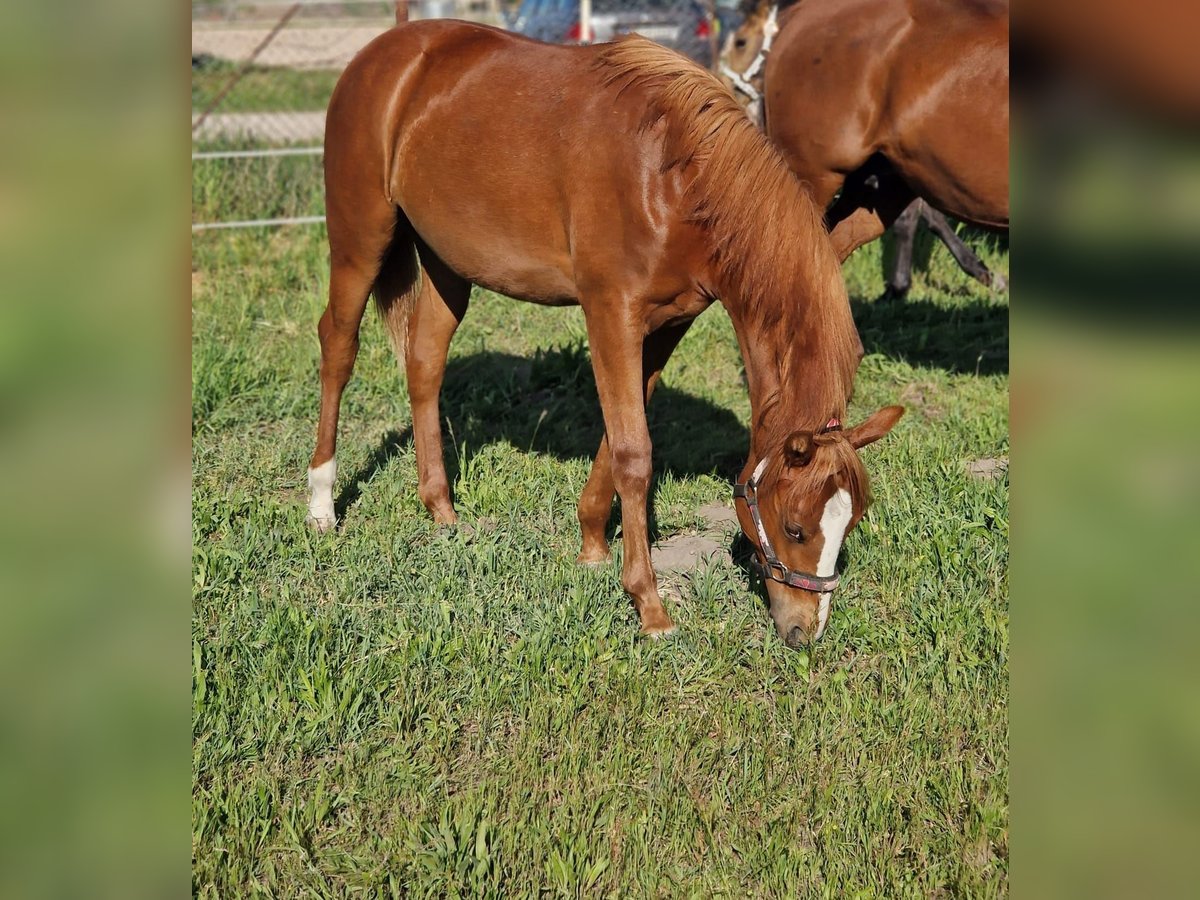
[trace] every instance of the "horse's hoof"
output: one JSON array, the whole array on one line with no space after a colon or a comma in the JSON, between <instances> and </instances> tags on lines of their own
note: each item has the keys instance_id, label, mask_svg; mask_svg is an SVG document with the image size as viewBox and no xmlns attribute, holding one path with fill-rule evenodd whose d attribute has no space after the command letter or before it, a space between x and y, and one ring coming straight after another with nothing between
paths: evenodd
<instances>
[{"instance_id":1,"label":"horse's hoof","mask_svg":"<svg viewBox=\"0 0 1200 900\"><path fill-rule=\"evenodd\" d=\"M641 628L641 634L653 640L661 640L669 638L678 632L678 627L673 623L666 626L644 627Z\"/></svg>"},{"instance_id":2,"label":"horse's hoof","mask_svg":"<svg viewBox=\"0 0 1200 900\"><path fill-rule=\"evenodd\" d=\"M677 629L676 625L667 613L660 607L642 618L640 631L643 635L656 639L664 638L674 633Z\"/></svg>"},{"instance_id":3,"label":"horse's hoof","mask_svg":"<svg viewBox=\"0 0 1200 900\"><path fill-rule=\"evenodd\" d=\"M1008 288L1008 283L1004 276L998 273L994 273L992 281L992 290L996 292L1005 292Z\"/></svg>"},{"instance_id":4,"label":"horse's hoof","mask_svg":"<svg viewBox=\"0 0 1200 900\"><path fill-rule=\"evenodd\" d=\"M337 523L336 517L328 516L319 516L315 515L310 512L306 517L306 523L318 533L325 533L334 529Z\"/></svg>"},{"instance_id":5,"label":"horse's hoof","mask_svg":"<svg viewBox=\"0 0 1200 900\"><path fill-rule=\"evenodd\" d=\"M576 558L576 564L591 569L597 569L607 565L611 562L611 554L606 554L602 556L587 556L582 553Z\"/></svg>"},{"instance_id":6,"label":"horse's hoof","mask_svg":"<svg viewBox=\"0 0 1200 900\"><path fill-rule=\"evenodd\" d=\"M434 523L440 526L454 526L458 524L459 520L457 515L452 509L449 511L435 511L431 513Z\"/></svg>"}]
</instances>

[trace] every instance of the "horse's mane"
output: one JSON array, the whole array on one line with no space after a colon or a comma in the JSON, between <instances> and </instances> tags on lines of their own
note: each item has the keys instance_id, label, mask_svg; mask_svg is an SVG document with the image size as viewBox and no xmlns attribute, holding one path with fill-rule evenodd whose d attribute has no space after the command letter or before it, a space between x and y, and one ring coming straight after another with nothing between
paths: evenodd
<instances>
[{"instance_id":1,"label":"horse's mane","mask_svg":"<svg viewBox=\"0 0 1200 900\"><path fill-rule=\"evenodd\" d=\"M677 167L695 172L686 192L690 218L711 235L713 260L722 299L772 339L777 351L780 386L790 395L771 397L763 404L760 425L769 421L766 446L777 446L792 429L818 430L830 415L843 416L859 358L859 345L838 260L827 235L820 211L776 150L715 76L670 50L637 36L628 36L600 50L599 65L608 72L606 83L622 90L636 85L649 101L642 128L664 122L664 170Z\"/></svg>"}]
</instances>

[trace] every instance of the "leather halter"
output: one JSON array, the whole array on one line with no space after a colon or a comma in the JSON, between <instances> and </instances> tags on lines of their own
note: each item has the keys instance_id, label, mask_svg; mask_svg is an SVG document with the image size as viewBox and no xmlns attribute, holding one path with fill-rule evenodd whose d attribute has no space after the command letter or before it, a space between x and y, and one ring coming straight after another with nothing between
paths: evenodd
<instances>
[{"instance_id":1,"label":"leather halter","mask_svg":"<svg viewBox=\"0 0 1200 900\"><path fill-rule=\"evenodd\" d=\"M763 27L763 41L756 57L744 71L739 73L725 62L721 63L720 72L730 79L735 88L746 96L752 104L760 102L763 95L751 84L751 80L757 76L764 65L774 39L779 30L777 25L778 3L772 6Z\"/></svg>"},{"instance_id":2,"label":"leather halter","mask_svg":"<svg viewBox=\"0 0 1200 900\"><path fill-rule=\"evenodd\" d=\"M787 586L817 593L829 593L836 589L841 577L836 573L827 577L797 571L790 568L776 556L761 518L757 496L758 484L770 458L765 456L758 464L747 482L733 484L733 497L745 501L756 529L760 544L759 548L765 562L761 563L756 557L751 562L764 579L774 580ZM841 422L833 417L819 433L825 433L841 429Z\"/></svg>"}]
</instances>

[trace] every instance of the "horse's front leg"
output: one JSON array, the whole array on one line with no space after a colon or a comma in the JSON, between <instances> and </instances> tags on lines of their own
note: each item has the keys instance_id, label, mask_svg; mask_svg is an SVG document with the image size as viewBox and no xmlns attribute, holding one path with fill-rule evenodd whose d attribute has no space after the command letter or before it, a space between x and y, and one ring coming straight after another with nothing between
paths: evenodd
<instances>
[{"instance_id":1,"label":"horse's front leg","mask_svg":"<svg viewBox=\"0 0 1200 900\"><path fill-rule=\"evenodd\" d=\"M930 229L947 247L961 268L967 273L985 286L998 291L1004 290L1007 284L1003 276L998 273L994 275L970 248L958 236L953 227L941 213L922 202L922 218Z\"/></svg>"},{"instance_id":2,"label":"horse's front leg","mask_svg":"<svg viewBox=\"0 0 1200 900\"><path fill-rule=\"evenodd\" d=\"M624 302L601 303L585 305L589 342L604 419L613 482L622 502L622 530L624 543L623 586L632 597L640 617L642 633L659 637L672 632L675 626L662 604L651 562L648 525L648 499L652 470L652 448L645 412L643 380L643 319Z\"/></svg>"},{"instance_id":3,"label":"horse's front leg","mask_svg":"<svg viewBox=\"0 0 1200 900\"><path fill-rule=\"evenodd\" d=\"M581 550L577 562L592 565L606 562L610 556L605 531L611 513L615 490L611 455L606 435L602 440L578 506L578 514L581 530ZM651 396L670 357L691 324L691 319L679 324L662 327L646 337L643 343L642 366L644 404L648 405Z\"/></svg>"}]
</instances>

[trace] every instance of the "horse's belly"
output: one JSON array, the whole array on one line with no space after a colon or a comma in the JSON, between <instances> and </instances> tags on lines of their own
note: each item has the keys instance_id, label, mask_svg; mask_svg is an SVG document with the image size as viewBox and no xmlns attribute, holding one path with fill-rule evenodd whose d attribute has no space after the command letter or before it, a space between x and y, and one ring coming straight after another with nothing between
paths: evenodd
<instances>
[{"instance_id":1,"label":"horse's belly","mask_svg":"<svg viewBox=\"0 0 1200 900\"><path fill-rule=\"evenodd\" d=\"M507 233L488 221L486 210L464 217L441 214L427 215L405 209L415 229L422 239L451 270L474 283L502 294L544 304L563 305L578 302L570 258L564 243L549 236L542 242L522 234Z\"/></svg>"},{"instance_id":2,"label":"horse's belly","mask_svg":"<svg viewBox=\"0 0 1200 900\"><path fill-rule=\"evenodd\" d=\"M496 256L473 267L468 263L454 268L474 283L501 294L545 305L563 306L578 304L578 299L574 282L559 268L542 266L510 257Z\"/></svg>"}]
</instances>

